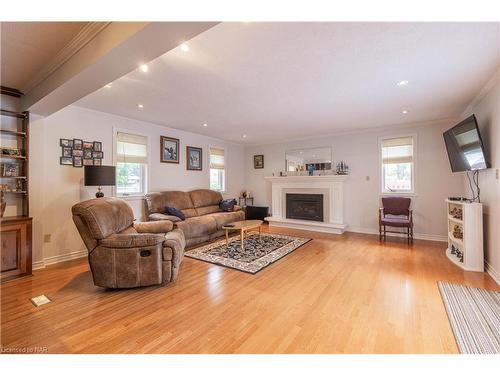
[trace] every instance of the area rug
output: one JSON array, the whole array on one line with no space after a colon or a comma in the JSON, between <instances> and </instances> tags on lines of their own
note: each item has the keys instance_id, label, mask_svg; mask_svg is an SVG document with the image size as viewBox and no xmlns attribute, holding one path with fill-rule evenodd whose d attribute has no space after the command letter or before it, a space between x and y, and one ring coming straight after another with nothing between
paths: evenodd
<instances>
[{"instance_id":1,"label":"area rug","mask_svg":"<svg viewBox=\"0 0 500 375\"><path fill-rule=\"evenodd\" d=\"M500 353L500 292L490 291L482 289L447 283L448 282L438 282L439 289L454 333L457 344L461 353L466 354L496 354Z\"/></svg>"},{"instance_id":2,"label":"area rug","mask_svg":"<svg viewBox=\"0 0 500 375\"><path fill-rule=\"evenodd\" d=\"M263 233L260 240L258 234L252 234L245 238L244 243L244 249L242 252L239 235L231 238L228 246L225 239L187 251L184 256L232 268L241 271L254 274L285 256L311 240L311 239L278 234L273 234Z\"/></svg>"}]
</instances>

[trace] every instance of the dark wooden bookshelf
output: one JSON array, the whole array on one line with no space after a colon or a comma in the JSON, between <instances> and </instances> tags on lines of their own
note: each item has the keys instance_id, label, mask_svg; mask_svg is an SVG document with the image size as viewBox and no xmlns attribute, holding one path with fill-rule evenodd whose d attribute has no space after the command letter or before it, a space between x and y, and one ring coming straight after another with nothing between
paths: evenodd
<instances>
[{"instance_id":1,"label":"dark wooden bookshelf","mask_svg":"<svg viewBox=\"0 0 500 375\"><path fill-rule=\"evenodd\" d=\"M0 109L0 133L2 140L0 158L0 183L7 186L3 189L7 207L5 214L0 220L1 248L1 264L0 281L5 282L20 277L31 275L32 269L32 219L29 214L29 112L16 112ZM5 167L9 164L15 164L19 175L5 175ZM7 155L2 153L4 148L19 149L19 155ZM9 95L17 96L16 92L11 90ZM3 89L1 94L6 94Z\"/></svg>"}]
</instances>

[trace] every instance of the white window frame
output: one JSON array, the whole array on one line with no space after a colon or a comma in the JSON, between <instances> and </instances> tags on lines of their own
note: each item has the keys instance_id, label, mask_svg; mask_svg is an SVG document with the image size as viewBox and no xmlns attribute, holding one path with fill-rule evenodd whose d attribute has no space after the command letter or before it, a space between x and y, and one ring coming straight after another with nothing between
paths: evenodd
<instances>
[{"instance_id":1,"label":"white window frame","mask_svg":"<svg viewBox=\"0 0 500 375\"><path fill-rule=\"evenodd\" d=\"M402 133L404 134L391 135L380 137L378 139L379 183L380 195L387 196L417 196L417 189L418 157L418 141L416 133ZM412 180L412 191L388 191L384 190L384 173L383 164L382 145L383 141L391 139L406 138L410 136L413 140L413 157Z\"/></svg>"},{"instance_id":2,"label":"white window frame","mask_svg":"<svg viewBox=\"0 0 500 375\"><path fill-rule=\"evenodd\" d=\"M215 148L222 149L224 152L224 173L223 190L216 190L221 193L226 193L227 191L227 182L228 178L227 171L227 151L225 147L216 145L209 145L208 148L208 161L209 177L208 186L210 190L210 177L211 179L210 173L211 175L210 160L211 148Z\"/></svg>"},{"instance_id":3,"label":"white window frame","mask_svg":"<svg viewBox=\"0 0 500 375\"><path fill-rule=\"evenodd\" d=\"M117 187L113 185L113 196L116 197L127 200L132 200L143 199L145 195L149 192L150 183L151 157L151 147L150 136L146 134L138 132L134 130L123 128L113 127L113 164L116 168L117 164L117 143L118 133L126 133L141 136L147 138L147 149L148 153L147 158L146 172L146 176L144 190L144 194L120 195L117 194Z\"/></svg>"}]
</instances>

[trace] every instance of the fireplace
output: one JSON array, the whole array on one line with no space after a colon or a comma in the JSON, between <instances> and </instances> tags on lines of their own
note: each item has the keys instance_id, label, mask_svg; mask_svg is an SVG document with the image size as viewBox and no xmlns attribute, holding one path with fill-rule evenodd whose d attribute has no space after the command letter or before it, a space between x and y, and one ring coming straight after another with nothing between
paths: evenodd
<instances>
[{"instance_id":1,"label":"fireplace","mask_svg":"<svg viewBox=\"0 0 500 375\"><path fill-rule=\"evenodd\" d=\"M317 221L323 222L323 194L296 194L286 193L286 218L295 219Z\"/></svg>"}]
</instances>

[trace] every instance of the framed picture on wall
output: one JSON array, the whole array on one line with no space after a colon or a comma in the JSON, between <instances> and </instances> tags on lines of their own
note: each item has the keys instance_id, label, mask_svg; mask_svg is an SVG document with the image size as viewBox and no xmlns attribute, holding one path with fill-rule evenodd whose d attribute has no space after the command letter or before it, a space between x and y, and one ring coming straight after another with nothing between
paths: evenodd
<instances>
[{"instance_id":1,"label":"framed picture on wall","mask_svg":"<svg viewBox=\"0 0 500 375\"><path fill-rule=\"evenodd\" d=\"M83 148L86 149L93 149L94 147L94 142L86 141L84 141L83 144Z\"/></svg>"},{"instance_id":2,"label":"framed picture on wall","mask_svg":"<svg viewBox=\"0 0 500 375\"><path fill-rule=\"evenodd\" d=\"M161 154L160 157L160 161L166 163L179 163L179 147L180 143L179 139L164 136L160 136L160 150Z\"/></svg>"},{"instance_id":3,"label":"framed picture on wall","mask_svg":"<svg viewBox=\"0 0 500 375\"><path fill-rule=\"evenodd\" d=\"M92 149L84 148L83 153L84 160L85 159L92 159Z\"/></svg>"},{"instance_id":4,"label":"framed picture on wall","mask_svg":"<svg viewBox=\"0 0 500 375\"><path fill-rule=\"evenodd\" d=\"M73 149L70 147L62 147L62 157L70 157L74 156L72 154Z\"/></svg>"},{"instance_id":5,"label":"framed picture on wall","mask_svg":"<svg viewBox=\"0 0 500 375\"><path fill-rule=\"evenodd\" d=\"M94 151L98 151L98 152L102 151L102 142L94 141L93 144L93 149Z\"/></svg>"},{"instance_id":6,"label":"framed picture on wall","mask_svg":"<svg viewBox=\"0 0 500 375\"><path fill-rule=\"evenodd\" d=\"M186 169L189 170L194 170L201 171L202 169L202 148L194 147L190 146L186 146Z\"/></svg>"},{"instance_id":7,"label":"framed picture on wall","mask_svg":"<svg viewBox=\"0 0 500 375\"><path fill-rule=\"evenodd\" d=\"M84 158L83 161L83 165L86 166L90 166L94 165L94 160L92 159L88 159Z\"/></svg>"},{"instance_id":8,"label":"framed picture on wall","mask_svg":"<svg viewBox=\"0 0 500 375\"><path fill-rule=\"evenodd\" d=\"M93 165L100 165L98 166L102 165L102 159L93 159Z\"/></svg>"},{"instance_id":9,"label":"framed picture on wall","mask_svg":"<svg viewBox=\"0 0 500 375\"><path fill-rule=\"evenodd\" d=\"M83 165L83 158L79 156L74 156L73 159L73 166L76 167L82 167Z\"/></svg>"},{"instance_id":10,"label":"framed picture on wall","mask_svg":"<svg viewBox=\"0 0 500 375\"><path fill-rule=\"evenodd\" d=\"M60 157L60 165L71 165L72 167L73 163L73 157Z\"/></svg>"},{"instance_id":11,"label":"framed picture on wall","mask_svg":"<svg viewBox=\"0 0 500 375\"><path fill-rule=\"evenodd\" d=\"M254 155L254 169L263 169L264 167L264 155Z\"/></svg>"},{"instance_id":12,"label":"framed picture on wall","mask_svg":"<svg viewBox=\"0 0 500 375\"><path fill-rule=\"evenodd\" d=\"M69 147L73 148L73 140L67 139L60 139L60 146L63 147Z\"/></svg>"},{"instance_id":13,"label":"framed picture on wall","mask_svg":"<svg viewBox=\"0 0 500 375\"><path fill-rule=\"evenodd\" d=\"M83 148L83 140L79 139L73 139L73 149L78 150L82 150Z\"/></svg>"}]
</instances>

